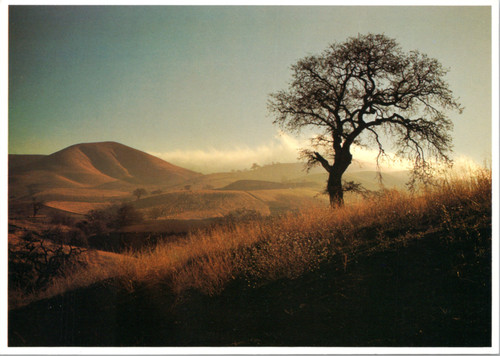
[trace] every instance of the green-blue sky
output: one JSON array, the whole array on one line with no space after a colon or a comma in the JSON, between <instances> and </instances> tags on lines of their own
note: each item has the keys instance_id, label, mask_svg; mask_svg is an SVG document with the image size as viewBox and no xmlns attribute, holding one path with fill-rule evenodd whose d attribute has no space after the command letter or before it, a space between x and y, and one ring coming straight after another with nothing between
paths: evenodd
<instances>
[{"instance_id":1,"label":"green-blue sky","mask_svg":"<svg viewBox=\"0 0 500 356\"><path fill-rule=\"evenodd\" d=\"M274 160L290 160L283 138L276 138L278 128L274 126L266 108L269 93L285 88L290 76L290 65L306 55L321 53L330 43L363 33L383 33L396 39L405 50L416 49L440 60L450 71L447 77L452 89L465 108L463 115L452 114L456 154L468 156L479 162L491 157L491 14L489 7L379 7L359 6L347 7L289 6L267 7L100 6L96 7L80 6L10 6L9 14L9 152L49 154L70 145L82 142L117 141L144 151L157 153L173 160L183 155L190 160L200 159L202 152L213 152L222 161L225 153L244 152Z\"/></svg>"}]
</instances>

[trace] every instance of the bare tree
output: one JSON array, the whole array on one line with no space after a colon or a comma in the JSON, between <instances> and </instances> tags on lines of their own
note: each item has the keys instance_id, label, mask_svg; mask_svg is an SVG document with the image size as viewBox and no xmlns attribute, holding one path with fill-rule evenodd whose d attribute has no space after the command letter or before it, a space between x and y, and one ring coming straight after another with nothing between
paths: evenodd
<instances>
[{"instance_id":1,"label":"bare tree","mask_svg":"<svg viewBox=\"0 0 500 356\"><path fill-rule=\"evenodd\" d=\"M332 44L320 55L307 57L292 66L293 78L287 89L270 95L269 111L276 115L274 122L287 131L299 133L304 128L312 129L319 134L312 139L312 149L303 149L302 156L307 159L309 168L319 163L329 174L327 189L332 206L342 205L344 190L342 176L352 162L351 147L355 145L378 148L377 168L381 157L386 156L383 136L390 138L397 150L396 156L410 159L413 163L413 179L430 175L431 161L450 163L452 122L444 115L447 110L463 111L443 77L448 73L439 62L417 51L403 52L395 40L382 35L369 34L351 38L344 42Z\"/></svg>"},{"instance_id":2,"label":"bare tree","mask_svg":"<svg viewBox=\"0 0 500 356\"><path fill-rule=\"evenodd\" d=\"M37 185L31 184L28 187L28 193L31 198L31 206L33 214L34 215L31 216L36 217L40 209L42 209L44 205L44 202L36 195L40 192L39 191L36 186Z\"/></svg>"},{"instance_id":3,"label":"bare tree","mask_svg":"<svg viewBox=\"0 0 500 356\"><path fill-rule=\"evenodd\" d=\"M33 196L32 199L32 205L31 203L33 213L33 217L36 217L39 211L44 205L43 201L39 200L37 197Z\"/></svg>"}]
</instances>

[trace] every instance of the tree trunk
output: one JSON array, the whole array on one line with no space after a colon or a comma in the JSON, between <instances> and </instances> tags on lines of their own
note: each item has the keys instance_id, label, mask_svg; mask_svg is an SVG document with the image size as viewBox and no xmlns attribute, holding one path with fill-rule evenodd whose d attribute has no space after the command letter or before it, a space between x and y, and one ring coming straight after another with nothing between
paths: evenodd
<instances>
[{"instance_id":1,"label":"tree trunk","mask_svg":"<svg viewBox=\"0 0 500 356\"><path fill-rule=\"evenodd\" d=\"M329 195L330 201L330 206L333 207L342 206L344 203L343 195L342 178L342 174L337 173L332 171L329 175L327 186L327 191Z\"/></svg>"},{"instance_id":2,"label":"tree trunk","mask_svg":"<svg viewBox=\"0 0 500 356\"><path fill-rule=\"evenodd\" d=\"M335 157L335 161L330 171L327 186L327 191L329 195L331 207L335 207L342 206L344 203L343 189L342 182L342 177L345 171L346 171L352 160L352 156L348 148L339 152Z\"/></svg>"}]
</instances>

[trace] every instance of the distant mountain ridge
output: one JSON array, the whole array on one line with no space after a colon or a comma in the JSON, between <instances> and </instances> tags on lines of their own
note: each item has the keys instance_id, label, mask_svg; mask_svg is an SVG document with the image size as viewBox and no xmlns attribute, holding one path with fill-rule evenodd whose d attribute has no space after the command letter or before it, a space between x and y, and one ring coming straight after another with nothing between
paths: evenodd
<instances>
[{"instance_id":1,"label":"distant mountain ridge","mask_svg":"<svg viewBox=\"0 0 500 356\"><path fill-rule=\"evenodd\" d=\"M98 142L96 143L84 143L73 145L47 156L27 155L9 156L14 164L10 165L9 184L17 183L26 185L33 184L45 187L94 187L119 181L134 184L163 184L168 185L179 184L187 180L200 176L201 174L176 166L149 154L116 142Z\"/></svg>"}]
</instances>

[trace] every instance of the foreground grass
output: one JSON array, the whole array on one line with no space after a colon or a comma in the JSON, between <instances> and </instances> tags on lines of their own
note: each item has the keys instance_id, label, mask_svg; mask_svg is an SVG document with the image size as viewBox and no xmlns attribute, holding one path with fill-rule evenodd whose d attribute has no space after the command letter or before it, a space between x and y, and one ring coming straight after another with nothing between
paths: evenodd
<instances>
[{"instance_id":1,"label":"foreground grass","mask_svg":"<svg viewBox=\"0 0 500 356\"><path fill-rule=\"evenodd\" d=\"M480 170L466 178L445 179L438 185L416 194L391 190L378 197L337 209L313 209L286 215L280 218L258 220L231 226L216 227L212 230L191 234L187 239L172 243L161 244L149 251L134 254L133 262L122 266L121 279L131 288L136 284L167 284L177 294L190 289L195 289L209 295L215 295L221 292L230 281L243 278L249 283L258 285L283 278L293 279L319 268L323 263L340 258L345 268L357 254L384 250L394 244L420 238L426 234L437 231L443 240L468 240L473 253L479 256L485 253L482 242L491 227L491 173L486 170Z\"/></svg>"},{"instance_id":2,"label":"foreground grass","mask_svg":"<svg viewBox=\"0 0 500 356\"><path fill-rule=\"evenodd\" d=\"M479 170L465 177L443 179L439 184L415 194L393 191L337 209L310 209L276 218L260 219L221 226L189 234L187 238L157 245L147 250L133 252L53 281L52 286L37 295L9 298L9 303L30 304L9 312L9 345L68 346L223 346L258 345L279 346L490 346L491 338L491 171Z\"/></svg>"},{"instance_id":3,"label":"foreground grass","mask_svg":"<svg viewBox=\"0 0 500 356\"><path fill-rule=\"evenodd\" d=\"M230 281L243 280L250 286L258 286L284 278L295 279L308 272L317 270L321 265L333 260L340 261L344 269L361 253L372 253L390 248L393 244L403 244L431 233L437 233L443 241L467 241L468 252L480 257L486 253L484 239L491 237L491 171L482 169L466 176L443 179L438 185L427 188L417 194L392 190L366 200L336 209L310 209L276 218L266 218L214 227L189 234L187 238L172 242L160 243L152 249L127 253L124 257L109 259L108 263L89 263L87 269L75 271L62 278L55 279L46 290L26 296L18 291L9 291L9 301L11 309L39 299L48 298L66 291L95 283L101 280L112 278L123 288L131 292L138 286L143 287L167 286L176 296L192 289L211 296L221 293ZM464 250L456 253L464 255Z\"/></svg>"}]
</instances>

